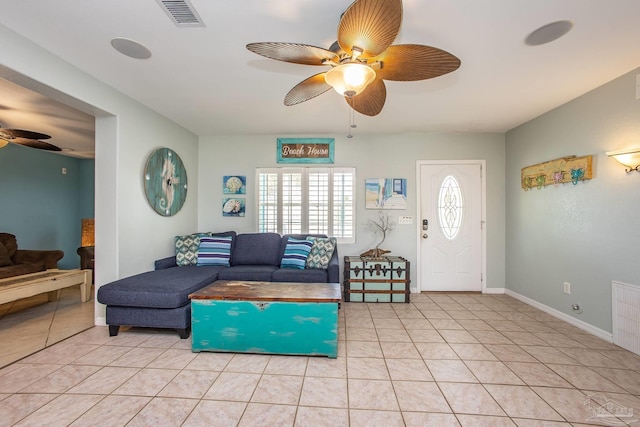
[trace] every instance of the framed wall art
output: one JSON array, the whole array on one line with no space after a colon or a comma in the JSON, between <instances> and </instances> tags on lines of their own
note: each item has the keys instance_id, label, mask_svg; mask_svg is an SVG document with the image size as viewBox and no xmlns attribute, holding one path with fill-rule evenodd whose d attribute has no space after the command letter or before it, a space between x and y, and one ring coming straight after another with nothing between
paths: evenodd
<instances>
[{"instance_id":1,"label":"framed wall art","mask_svg":"<svg viewBox=\"0 0 640 427\"><path fill-rule=\"evenodd\" d=\"M235 175L229 176L224 175L223 178L223 194L246 194L246 176Z\"/></svg>"},{"instance_id":2,"label":"framed wall art","mask_svg":"<svg viewBox=\"0 0 640 427\"><path fill-rule=\"evenodd\" d=\"M407 180L404 178L367 178L365 181L365 209L389 209L402 210L407 209Z\"/></svg>"},{"instance_id":3,"label":"framed wall art","mask_svg":"<svg viewBox=\"0 0 640 427\"><path fill-rule=\"evenodd\" d=\"M223 198L222 207L222 213L223 217L245 217L245 198Z\"/></svg>"}]
</instances>

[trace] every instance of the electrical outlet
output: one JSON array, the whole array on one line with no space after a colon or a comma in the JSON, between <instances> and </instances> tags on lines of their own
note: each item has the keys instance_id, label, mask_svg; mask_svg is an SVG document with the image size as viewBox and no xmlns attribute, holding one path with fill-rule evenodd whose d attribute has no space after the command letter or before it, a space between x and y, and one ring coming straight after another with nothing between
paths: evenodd
<instances>
[{"instance_id":1,"label":"electrical outlet","mask_svg":"<svg viewBox=\"0 0 640 427\"><path fill-rule=\"evenodd\" d=\"M413 217L411 216L399 216L398 220L398 224L413 224Z\"/></svg>"},{"instance_id":2,"label":"electrical outlet","mask_svg":"<svg viewBox=\"0 0 640 427\"><path fill-rule=\"evenodd\" d=\"M67 173L67 168L65 167L63 167L61 171L63 175L66 175Z\"/></svg>"},{"instance_id":3,"label":"electrical outlet","mask_svg":"<svg viewBox=\"0 0 640 427\"><path fill-rule=\"evenodd\" d=\"M571 292L571 284L568 282L564 282L564 293L566 294L570 294Z\"/></svg>"}]
</instances>

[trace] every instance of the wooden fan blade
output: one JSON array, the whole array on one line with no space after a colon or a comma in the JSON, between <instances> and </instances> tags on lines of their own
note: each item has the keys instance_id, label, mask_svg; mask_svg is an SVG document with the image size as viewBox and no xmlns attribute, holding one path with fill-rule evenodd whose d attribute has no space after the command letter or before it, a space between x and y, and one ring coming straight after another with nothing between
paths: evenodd
<instances>
[{"instance_id":1,"label":"wooden fan blade","mask_svg":"<svg viewBox=\"0 0 640 427\"><path fill-rule=\"evenodd\" d=\"M377 75L381 78L388 80L403 81L412 81L428 79L440 76L454 71L460 67L461 61L455 56L443 50L429 46L413 44L391 46L384 52L372 60L382 61L381 69L376 71Z\"/></svg>"},{"instance_id":2,"label":"wooden fan blade","mask_svg":"<svg viewBox=\"0 0 640 427\"><path fill-rule=\"evenodd\" d=\"M285 106L290 106L298 104L316 97L331 89L331 86L326 83L324 76L327 73L323 72L310 77L304 80L291 89L285 97L284 102Z\"/></svg>"},{"instance_id":3,"label":"wooden fan blade","mask_svg":"<svg viewBox=\"0 0 640 427\"><path fill-rule=\"evenodd\" d=\"M15 138L38 139L49 139L52 137L46 134L25 130L18 129L14 129L0 128L0 135L7 139L11 140Z\"/></svg>"},{"instance_id":4,"label":"wooden fan blade","mask_svg":"<svg viewBox=\"0 0 640 427\"><path fill-rule=\"evenodd\" d=\"M52 144L42 141L31 139L23 138L19 137L11 140L11 142L16 144L38 149L50 151L62 151L60 148Z\"/></svg>"},{"instance_id":5,"label":"wooden fan blade","mask_svg":"<svg viewBox=\"0 0 640 427\"><path fill-rule=\"evenodd\" d=\"M339 55L326 49L314 46L302 44L281 42L260 42L247 44L247 49L255 53L271 59L287 62L308 65L324 65L324 60L337 60Z\"/></svg>"},{"instance_id":6,"label":"wooden fan blade","mask_svg":"<svg viewBox=\"0 0 640 427\"><path fill-rule=\"evenodd\" d=\"M386 88L382 78L376 78L362 93L352 98L346 97L344 98L352 108L362 114L369 116L375 116L381 112L386 99Z\"/></svg>"},{"instance_id":7,"label":"wooden fan blade","mask_svg":"<svg viewBox=\"0 0 640 427\"><path fill-rule=\"evenodd\" d=\"M363 50L362 57L367 58L374 57L382 53L393 43L400 29L402 18L402 0L356 0L345 12L340 21L338 29L338 42L344 51L351 55L353 46Z\"/></svg>"}]
</instances>

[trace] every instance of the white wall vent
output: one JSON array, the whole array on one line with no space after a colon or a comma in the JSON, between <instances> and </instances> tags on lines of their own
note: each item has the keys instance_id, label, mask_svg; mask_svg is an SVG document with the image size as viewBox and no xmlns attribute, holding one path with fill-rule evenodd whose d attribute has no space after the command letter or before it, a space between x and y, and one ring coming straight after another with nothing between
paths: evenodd
<instances>
[{"instance_id":1,"label":"white wall vent","mask_svg":"<svg viewBox=\"0 0 640 427\"><path fill-rule=\"evenodd\" d=\"M632 352L640 355L640 286L613 281L612 284L612 302L613 340L615 344Z\"/></svg>"},{"instance_id":2,"label":"white wall vent","mask_svg":"<svg viewBox=\"0 0 640 427\"><path fill-rule=\"evenodd\" d=\"M188 0L156 0L157 2L163 9L174 23L179 27L203 27L205 26L200 17Z\"/></svg>"}]
</instances>

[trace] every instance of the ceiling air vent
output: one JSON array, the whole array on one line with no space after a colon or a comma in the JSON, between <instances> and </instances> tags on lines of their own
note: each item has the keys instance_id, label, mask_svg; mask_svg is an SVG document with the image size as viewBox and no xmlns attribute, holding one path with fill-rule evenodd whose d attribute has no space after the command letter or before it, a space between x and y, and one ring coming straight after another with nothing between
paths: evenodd
<instances>
[{"instance_id":1,"label":"ceiling air vent","mask_svg":"<svg viewBox=\"0 0 640 427\"><path fill-rule=\"evenodd\" d=\"M191 4L188 0L156 0L177 27L204 27L204 24L199 16Z\"/></svg>"}]
</instances>

